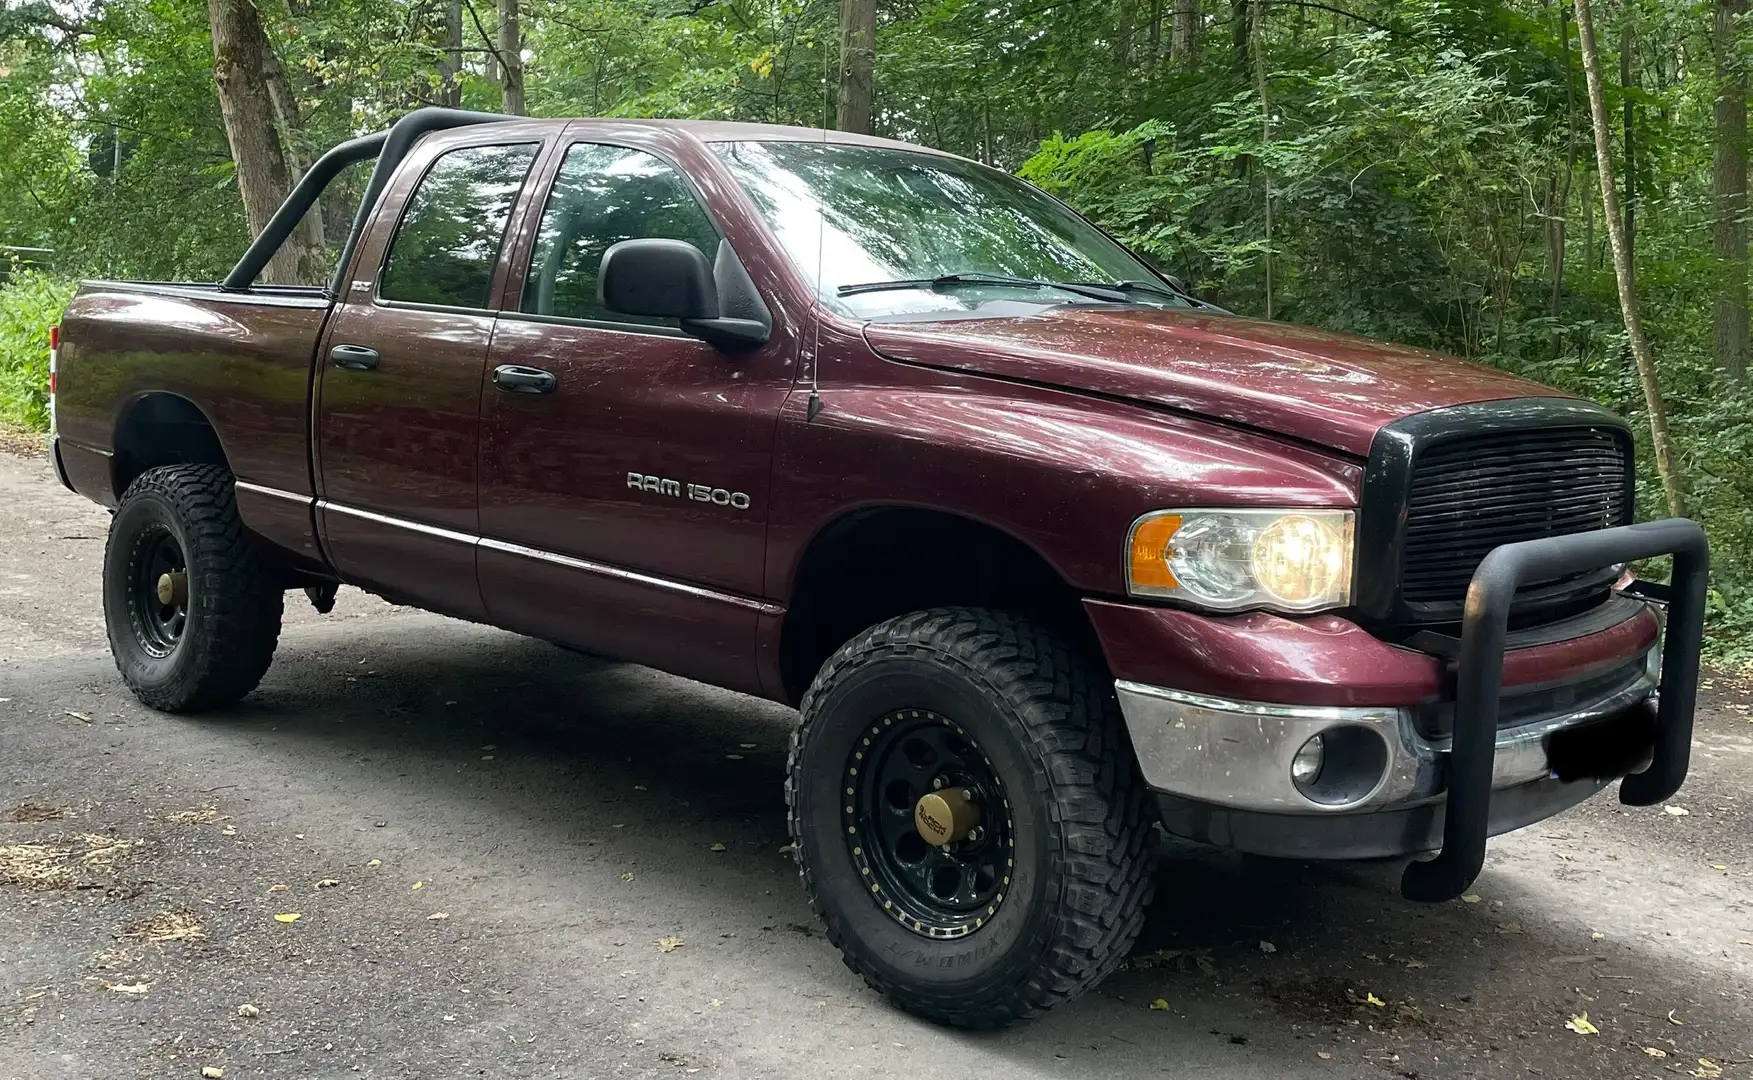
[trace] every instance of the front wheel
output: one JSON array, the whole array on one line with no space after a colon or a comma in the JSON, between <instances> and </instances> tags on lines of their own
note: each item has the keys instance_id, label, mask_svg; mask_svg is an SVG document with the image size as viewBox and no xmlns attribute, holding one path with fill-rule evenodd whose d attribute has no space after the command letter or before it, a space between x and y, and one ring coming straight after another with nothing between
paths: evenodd
<instances>
[{"instance_id":1,"label":"front wheel","mask_svg":"<svg viewBox=\"0 0 1753 1080\"><path fill-rule=\"evenodd\" d=\"M896 618L865 631L828 660L806 696L790 756L787 792L794 849L812 905L850 968L906 1010L951 1025L986 1029L1041 1012L1093 986L1120 962L1137 936L1153 887L1155 833L1152 802L1140 779L1111 688L1100 671L1051 632L1013 616L975 609L938 609Z\"/></svg>"},{"instance_id":2,"label":"front wheel","mask_svg":"<svg viewBox=\"0 0 1753 1080\"><path fill-rule=\"evenodd\" d=\"M227 705L254 689L271 663L281 625L283 594L266 576L237 513L231 473L216 465L176 465L152 469L139 476L124 493L110 527L103 570L103 599L108 636L119 672L133 693L148 706L173 713Z\"/></svg>"}]
</instances>

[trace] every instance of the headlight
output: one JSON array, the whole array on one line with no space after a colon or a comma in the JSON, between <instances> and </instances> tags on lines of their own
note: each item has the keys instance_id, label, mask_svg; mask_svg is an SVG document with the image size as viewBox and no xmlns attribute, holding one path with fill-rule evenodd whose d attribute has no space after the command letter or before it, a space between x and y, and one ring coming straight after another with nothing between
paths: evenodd
<instances>
[{"instance_id":1,"label":"headlight","mask_svg":"<svg viewBox=\"0 0 1753 1080\"><path fill-rule=\"evenodd\" d=\"M1127 546L1128 591L1135 596L1174 598L1217 610L1266 608L1298 614L1344 606L1350 601L1354 539L1354 512L1347 510L1202 509L1152 512L1134 522Z\"/></svg>"}]
</instances>

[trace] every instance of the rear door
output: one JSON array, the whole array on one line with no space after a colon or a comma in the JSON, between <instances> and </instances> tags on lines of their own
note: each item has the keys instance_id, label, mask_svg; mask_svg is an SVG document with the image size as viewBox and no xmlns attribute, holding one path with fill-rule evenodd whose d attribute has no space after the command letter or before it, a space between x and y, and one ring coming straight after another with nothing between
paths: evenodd
<instances>
[{"instance_id":1,"label":"rear door","mask_svg":"<svg viewBox=\"0 0 1753 1080\"><path fill-rule=\"evenodd\" d=\"M323 536L329 557L344 579L400 600L474 619L484 618L475 569L480 399L483 370L505 268L501 251L525 183L545 143L532 124L520 136L500 127L430 138L416 150L387 190L319 354L320 385L314 423Z\"/></svg>"},{"instance_id":2,"label":"rear door","mask_svg":"<svg viewBox=\"0 0 1753 1080\"><path fill-rule=\"evenodd\" d=\"M556 151L540 215L518 260L483 381L480 575L486 603L494 623L739 689L757 690L753 653L758 615L776 609L762 601L768 491L777 415L792 385L797 341L779 318L768 344L756 350L725 352L682 332L674 322L625 316L602 307L596 275L605 249L621 240L658 238L688 241L722 266L736 255L687 173L656 151L575 137ZM540 388L505 376L537 372Z\"/></svg>"}]
</instances>

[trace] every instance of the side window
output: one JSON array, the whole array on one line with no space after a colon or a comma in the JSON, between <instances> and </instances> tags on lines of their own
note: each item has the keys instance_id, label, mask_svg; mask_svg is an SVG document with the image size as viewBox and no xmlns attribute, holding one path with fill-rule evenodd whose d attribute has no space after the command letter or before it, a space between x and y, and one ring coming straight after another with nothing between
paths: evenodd
<instances>
[{"instance_id":1,"label":"side window","mask_svg":"<svg viewBox=\"0 0 1753 1080\"><path fill-rule=\"evenodd\" d=\"M710 260L715 258L720 237L683 176L677 170L646 152L598 144L575 144L568 150L555 178L543 213L520 306L525 313L627 323L671 325L676 321L638 317L608 311L598 301L598 273L604 251L617 242L639 238L675 239L693 243Z\"/></svg>"},{"instance_id":2,"label":"side window","mask_svg":"<svg viewBox=\"0 0 1753 1080\"><path fill-rule=\"evenodd\" d=\"M377 295L385 300L485 309L490 305L490 286L508 222L528 172L539 150L539 143L459 148L441 155L432 164L407 205L384 264Z\"/></svg>"}]
</instances>

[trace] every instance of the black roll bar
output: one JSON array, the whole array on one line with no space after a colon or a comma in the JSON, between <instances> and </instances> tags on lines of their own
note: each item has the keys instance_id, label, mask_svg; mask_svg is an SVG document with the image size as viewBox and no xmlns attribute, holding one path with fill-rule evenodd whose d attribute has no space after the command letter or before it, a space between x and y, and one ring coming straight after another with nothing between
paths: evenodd
<instances>
[{"instance_id":1,"label":"black roll bar","mask_svg":"<svg viewBox=\"0 0 1753 1080\"><path fill-rule=\"evenodd\" d=\"M345 274L371 212L391 176L421 136L431 131L517 119L506 115L439 108L421 108L402 117L386 131L355 138L333 148L312 165L219 286L223 291L246 292L329 184L347 165L376 156L377 161L326 291L331 298L341 296Z\"/></svg>"},{"instance_id":2,"label":"black roll bar","mask_svg":"<svg viewBox=\"0 0 1753 1080\"><path fill-rule=\"evenodd\" d=\"M1402 875L1402 894L1411 901L1438 902L1460 896L1482 870L1487 838L1507 624L1512 602L1520 585L1663 555L1673 555L1672 593L1663 648L1653 759L1646 770L1623 777L1619 796L1626 805L1653 805L1671 796L1683 784L1689 764L1708 572L1708 542L1702 529L1690 519L1673 518L1589 532L1509 544L1493 549L1478 566L1469 586L1464 612L1442 849L1434 859L1412 862Z\"/></svg>"}]
</instances>

